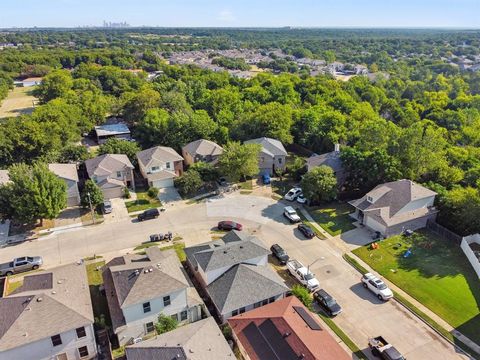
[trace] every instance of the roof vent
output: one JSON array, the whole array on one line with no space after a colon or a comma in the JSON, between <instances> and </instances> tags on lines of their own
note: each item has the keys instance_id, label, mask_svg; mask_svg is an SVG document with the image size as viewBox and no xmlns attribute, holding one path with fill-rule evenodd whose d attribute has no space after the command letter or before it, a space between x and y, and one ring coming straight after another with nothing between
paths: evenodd
<instances>
[{"instance_id":1,"label":"roof vent","mask_svg":"<svg viewBox=\"0 0 480 360\"><path fill-rule=\"evenodd\" d=\"M56 294L56 291L54 290L50 293L54 295Z\"/></svg>"},{"instance_id":2,"label":"roof vent","mask_svg":"<svg viewBox=\"0 0 480 360\"><path fill-rule=\"evenodd\" d=\"M42 302L43 298L41 297L39 297L35 300L38 302Z\"/></svg>"},{"instance_id":3,"label":"roof vent","mask_svg":"<svg viewBox=\"0 0 480 360\"><path fill-rule=\"evenodd\" d=\"M138 269L134 271L134 275L138 276L140 273Z\"/></svg>"},{"instance_id":4,"label":"roof vent","mask_svg":"<svg viewBox=\"0 0 480 360\"><path fill-rule=\"evenodd\" d=\"M191 349L189 349L190 354L191 353L193 353L195 352Z\"/></svg>"},{"instance_id":5,"label":"roof vent","mask_svg":"<svg viewBox=\"0 0 480 360\"><path fill-rule=\"evenodd\" d=\"M227 250L224 250L223 253L226 254L228 253Z\"/></svg>"},{"instance_id":6,"label":"roof vent","mask_svg":"<svg viewBox=\"0 0 480 360\"><path fill-rule=\"evenodd\" d=\"M243 248L242 244L241 246L239 246L240 249L244 249Z\"/></svg>"},{"instance_id":7,"label":"roof vent","mask_svg":"<svg viewBox=\"0 0 480 360\"><path fill-rule=\"evenodd\" d=\"M289 332L285 332L284 337L285 338L291 335L291 333Z\"/></svg>"},{"instance_id":8,"label":"roof vent","mask_svg":"<svg viewBox=\"0 0 480 360\"><path fill-rule=\"evenodd\" d=\"M32 309L30 307L26 307L25 309L26 311L30 311Z\"/></svg>"},{"instance_id":9,"label":"roof vent","mask_svg":"<svg viewBox=\"0 0 480 360\"><path fill-rule=\"evenodd\" d=\"M62 280L58 280L57 283L58 284L62 284L63 281Z\"/></svg>"},{"instance_id":10,"label":"roof vent","mask_svg":"<svg viewBox=\"0 0 480 360\"><path fill-rule=\"evenodd\" d=\"M28 333L26 332L22 335L25 337L29 336L28 335Z\"/></svg>"}]
</instances>

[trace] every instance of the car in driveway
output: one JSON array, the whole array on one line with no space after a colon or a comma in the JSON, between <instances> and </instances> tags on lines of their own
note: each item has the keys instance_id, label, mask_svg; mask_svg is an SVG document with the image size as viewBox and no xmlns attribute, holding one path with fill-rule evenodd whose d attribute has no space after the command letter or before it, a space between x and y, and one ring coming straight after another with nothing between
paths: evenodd
<instances>
[{"instance_id":1,"label":"car in driveway","mask_svg":"<svg viewBox=\"0 0 480 360\"><path fill-rule=\"evenodd\" d=\"M276 258L277 258L280 263L280 264L285 265L289 259L289 257L285 251L280 245L276 244L275 244L271 246L270 250L272 251L272 255Z\"/></svg>"},{"instance_id":2,"label":"car in driveway","mask_svg":"<svg viewBox=\"0 0 480 360\"><path fill-rule=\"evenodd\" d=\"M342 310L340 306L332 296L327 293L324 289L317 290L319 291L314 292L313 296L315 300L323 310L325 310L329 316L335 316L339 314Z\"/></svg>"},{"instance_id":3,"label":"car in driveway","mask_svg":"<svg viewBox=\"0 0 480 360\"><path fill-rule=\"evenodd\" d=\"M111 201L107 200L105 200L102 205L104 214L110 214L112 211L112 205Z\"/></svg>"},{"instance_id":4,"label":"car in driveway","mask_svg":"<svg viewBox=\"0 0 480 360\"><path fill-rule=\"evenodd\" d=\"M364 287L369 290L377 296L380 300L387 301L393 297L393 293L383 281L371 273L367 273L362 276L361 281Z\"/></svg>"},{"instance_id":5,"label":"car in driveway","mask_svg":"<svg viewBox=\"0 0 480 360\"><path fill-rule=\"evenodd\" d=\"M233 230L241 231L243 227L242 224L237 223L233 221L221 221L217 224L217 228L220 230L224 230L228 231Z\"/></svg>"},{"instance_id":6,"label":"car in driveway","mask_svg":"<svg viewBox=\"0 0 480 360\"><path fill-rule=\"evenodd\" d=\"M262 183L265 185L267 185L271 183L271 179L269 174L263 174L261 178L262 178Z\"/></svg>"},{"instance_id":7,"label":"car in driveway","mask_svg":"<svg viewBox=\"0 0 480 360\"><path fill-rule=\"evenodd\" d=\"M293 225L293 223L297 223L301 221L301 219L293 207L289 206L288 206L284 208L283 216L284 215Z\"/></svg>"},{"instance_id":8,"label":"car in driveway","mask_svg":"<svg viewBox=\"0 0 480 360\"><path fill-rule=\"evenodd\" d=\"M137 221L142 221L156 218L161 214L157 208L152 208L154 209L149 209L138 215L137 219L139 220Z\"/></svg>"},{"instance_id":9,"label":"car in driveway","mask_svg":"<svg viewBox=\"0 0 480 360\"><path fill-rule=\"evenodd\" d=\"M27 256L25 257L19 257L12 260L11 262L0 264L0 276L7 276L19 273L38 269L43 263L42 257L38 256L33 257Z\"/></svg>"},{"instance_id":10,"label":"car in driveway","mask_svg":"<svg viewBox=\"0 0 480 360\"><path fill-rule=\"evenodd\" d=\"M314 237L315 237L315 232L307 225L303 224L299 224L297 228L304 236L310 239Z\"/></svg>"},{"instance_id":11,"label":"car in driveway","mask_svg":"<svg viewBox=\"0 0 480 360\"><path fill-rule=\"evenodd\" d=\"M301 204L305 204L307 201L307 200L302 192L297 198L296 201Z\"/></svg>"},{"instance_id":12,"label":"car in driveway","mask_svg":"<svg viewBox=\"0 0 480 360\"><path fill-rule=\"evenodd\" d=\"M291 189L285 194L284 198L289 201L294 201L301 193L302 195L302 189L298 187L296 187Z\"/></svg>"}]
</instances>

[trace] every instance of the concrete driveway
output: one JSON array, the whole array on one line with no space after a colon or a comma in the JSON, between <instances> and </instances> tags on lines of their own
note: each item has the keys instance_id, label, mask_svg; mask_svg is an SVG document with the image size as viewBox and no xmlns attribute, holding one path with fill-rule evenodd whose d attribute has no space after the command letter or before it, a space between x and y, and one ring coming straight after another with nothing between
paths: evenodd
<instances>
[{"instance_id":1,"label":"concrete driveway","mask_svg":"<svg viewBox=\"0 0 480 360\"><path fill-rule=\"evenodd\" d=\"M109 214L104 214L104 222L108 224L109 223L114 223L130 219L125 203L124 199L120 198L113 198L115 199L110 199L110 200L112 204L112 212Z\"/></svg>"},{"instance_id":2,"label":"concrete driveway","mask_svg":"<svg viewBox=\"0 0 480 360\"><path fill-rule=\"evenodd\" d=\"M166 204L174 202L181 201L182 199L177 190L173 187L167 187L169 188L165 188L159 189L158 199L163 203L161 204Z\"/></svg>"},{"instance_id":3,"label":"concrete driveway","mask_svg":"<svg viewBox=\"0 0 480 360\"><path fill-rule=\"evenodd\" d=\"M357 227L357 228L346 232L339 235L334 238L340 240L345 244L345 245L348 250L351 251L359 247L363 246L372 242L374 234L372 231L368 230L364 227Z\"/></svg>"},{"instance_id":4,"label":"concrete driveway","mask_svg":"<svg viewBox=\"0 0 480 360\"><path fill-rule=\"evenodd\" d=\"M81 209L77 207L71 207L73 208L68 208L62 211L59 216L55 219L54 223L55 227L59 227L82 223L81 216Z\"/></svg>"}]
</instances>

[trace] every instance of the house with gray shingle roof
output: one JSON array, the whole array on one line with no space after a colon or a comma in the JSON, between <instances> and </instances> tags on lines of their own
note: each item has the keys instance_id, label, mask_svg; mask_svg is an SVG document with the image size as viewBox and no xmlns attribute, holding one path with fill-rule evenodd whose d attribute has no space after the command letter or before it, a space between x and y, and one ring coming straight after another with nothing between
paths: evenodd
<instances>
[{"instance_id":1,"label":"house with gray shingle roof","mask_svg":"<svg viewBox=\"0 0 480 360\"><path fill-rule=\"evenodd\" d=\"M209 140L204 139L200 139L189 143L182 148L182 153L184 160L187 165L190 165L196 162L204 162L212 164L216 164L220 155L223 153L223 148L214 142Z\"/></svg>"},{"instance_id":2,"label":"house with gray shingle roof","mask_svg":"<svg viewBox=\"0 0 480 360\"><path fill-rule=\"evenodd\" d=\"M319 155L315 154L309 157L306 161L308 171L320 166L328 166L332 169L337 180L337 183L340 188L345 181L347 174L343 165L340 155L340 145L336 143L334 151L322 154Z\"/></svg>"},{"instance_id":3,"label":"house with gray shingle roof","mask_svg":"<svg viewBox=\"0 0 480 360\"><path fill-rule=\"evenodd\" d=\"M123 196L124 187L135 188L133 171L134 167L126 155L122 154L105 154L85 161L85 165L89 178L97 184L103 192L105 199L117 198Z\"/></svg>"},{"instance_id":4,"label":"house with gray shingle roof","mask_svg":"<svg viewBox=\"0 0 480 360\"><path fill-rule=\"evenodd\" d=\"M22 285L10 292L12 280L7 278L3 296L0 300L0 359L31 359L33 355L35 359L94 359L97 353L93 326L94 318L85 265L81 264L69 264L36 273L24 277Z\"/></svg>"},{"instance_id":5,"label":"house with gray shingle roof","mask_svg":"<svg viewBox=\"0 0 480 360\"><path fill-rule=\"evenodd\" d=\"M126 347L126 356L127 360L143 360L147 359L166 360L214 360L212 359L232 360L236 359L220 329L213 318L210 317L205 319L189 324L180 327L176 329L139 343Z\"/></svg>"},{"instance_id":6,"label":"house with gray shingle roof","mask_svg":"<svg viewBox=\"0 0 480 360\"><path fill-rule=\"evenodd\" d=\"M67 186L67 207L78 206L80 203L80 195L78 185L79 180L77 170L77 164L69 164L54 163L48 164L49 170L52 172L65 182Z\"/></svg>"},{"instance_id":7,"label":"house with gray shingle roof","mask_svg":"<svg viewBox=\"0 0 480 360\"><path fill-rule=\"evenodd\" d=\"M142 175L147 182L149 187L164 188L174 186L174 179L183 174L183 157L178 154L175 150L170 147L158 146L138 152L137 157L140 171Z\"/></svg>"},{"instance_id":8,"label":"house with gray shingle roof","mask_svg":"<svg viewBox=\"0 0 480 360\"><path fill-rule=\"evenodd\" d=\"M272 175L276 172L283 172L286 167L286 158L288 154L283 145L280 141L272 138L263 137L259 138L250 140L243 142L246 144L260 144L262 148L259 155L259 164L260 174L267 174Z\"/></svg>"},{"instance_id":9,"label":"house with gray shingle roof","mask_svg":"<svg viewBox=\"0 0 480 360\"><path fill-rule=\"evenodd\" d=\"M197 279L210 298L221 321L225 322L229 317L269 303L285 297L289 290L282 279L268 266L268 256L271 252L257 237L236 231L230 231L222 239L186 248L187 263Z\"/></svg>"},{"instance_id":10,"label":"house with gray shingle roof","mask_svg":"<svg viewBox=\"0 0 480 360\"><path fill-rule=\"evenodd\" d=\"M155 324L160 313L174 317L181 323L190 323L201 319L204 308L203 302L189 280L174 250L161 251L156 246L146 249L146 255L129 254L115 258L105 265L102 273L107 300L112 322L112 330L116 334L121 345L128 343L137 338L141 338L155 331Z\"/></svg>"},{"instance_id":11,"label":"house with gray shingle roof","mask_svg":"<svg viewBox=\"0 0 480 360\"><path fill-rule=\"evenodd\" d=\"M359 199L348 202L355 208L355 212L351 215L357 220L371 230L380 232L384 236L390 236L401 233L405 230L415 230L425 227L428 220L435 219L438 211L434 207L434 202L436 193L410 180L404 179L379 185Z\"/></svg>"}]
</instances>

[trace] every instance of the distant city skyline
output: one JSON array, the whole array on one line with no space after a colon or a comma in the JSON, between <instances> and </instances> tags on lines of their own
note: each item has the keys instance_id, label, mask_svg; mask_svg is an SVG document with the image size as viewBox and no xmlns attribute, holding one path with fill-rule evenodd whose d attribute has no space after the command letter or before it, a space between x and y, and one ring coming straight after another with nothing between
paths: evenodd
<instances>
[{"instance_id":1,"label":"distant city skyline","mask_svg":"<svg viewBox=\"0 0 480 360\"><path fill-rule=\"evenodd\" d=\"M0 28L23 27L77 27L88 26L103 27L104 21L114 23L128 23L131 27L146 26L176 27L333 27L390 28L394 27L417 28L480 28L480 0L405 0L401 1L377 0L344 0L340 2L332 0L266 0L262 1L246 0L241 1L225 0L185 0L169 1L141 0L134 2L127 0L42 0L2 0L0 16Z\"/></svg>"}]
</instances>

